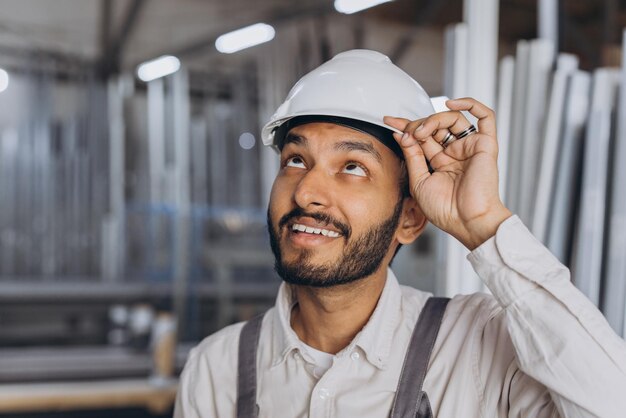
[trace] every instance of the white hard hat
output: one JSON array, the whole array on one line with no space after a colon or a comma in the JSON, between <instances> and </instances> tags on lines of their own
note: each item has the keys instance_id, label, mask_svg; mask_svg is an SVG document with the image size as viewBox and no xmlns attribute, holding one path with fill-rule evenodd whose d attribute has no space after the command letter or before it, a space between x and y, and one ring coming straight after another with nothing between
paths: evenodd
<instances>
[{"instance_id":1,"label":"white hard hat","mask_svg":"<svg viewBox=\"0 0 626 418\"><path fill-rule=\"evenodd\" d=\"M339 54L301 78L290 91L285 101L277 110L262 130L262 139L264 144L279 147L279 142L283 140L277 132L282 125L295 118L304 119L298 124L324 120L340 124L344 121L354 121L365 122L355 129L367 126L380 132L380 127L391 139L390 148L396 146L394 152L402 154L390 133L400 131L383 123L383 117L388 115L414 120L424 118L436 112L428 95L413 78L391 62L387 56L372 50L351 50ZM371 130L361 129L378 137ZM353 123L343 123L349 126ZM286 134L282 128L282 135Z\"/></svg>"}]
</instances>

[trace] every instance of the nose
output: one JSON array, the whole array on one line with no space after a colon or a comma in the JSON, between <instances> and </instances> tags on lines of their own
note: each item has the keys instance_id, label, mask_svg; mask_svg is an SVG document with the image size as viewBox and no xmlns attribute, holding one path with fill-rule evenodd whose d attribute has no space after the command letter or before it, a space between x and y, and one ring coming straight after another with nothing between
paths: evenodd
<instances>
[{"instance_id":1,"label":"nose","mask_svg":"<svg viewBox=\"0 0 626 418\"><path fill-rule=\"evenodd\" d=\"M330 179L328 174L324 172L321 168L313 167L300 179L296 188L294 196L295 202L298 206L304 209L309 208L329 207L331 200Z\"/></svg>"}]
</instances>

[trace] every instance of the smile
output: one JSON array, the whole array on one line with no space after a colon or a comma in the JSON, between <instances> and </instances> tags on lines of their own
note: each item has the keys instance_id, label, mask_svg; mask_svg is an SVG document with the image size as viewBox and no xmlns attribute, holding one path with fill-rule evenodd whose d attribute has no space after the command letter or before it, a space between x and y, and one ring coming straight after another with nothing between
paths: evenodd
<instances>
[{"instance_id":1,"label":"smile","mask_svg":"<svg viewBox=\"0 0 626 418\"><path fill-rule=\"evenodd\" d=\"M292 231L304 232L304 233L320 235L326 236L331 238L335 238L341 236L338 232L321 228L315 228L308 226L296 223L291 226Z\"/></svg>"}]
</instances>

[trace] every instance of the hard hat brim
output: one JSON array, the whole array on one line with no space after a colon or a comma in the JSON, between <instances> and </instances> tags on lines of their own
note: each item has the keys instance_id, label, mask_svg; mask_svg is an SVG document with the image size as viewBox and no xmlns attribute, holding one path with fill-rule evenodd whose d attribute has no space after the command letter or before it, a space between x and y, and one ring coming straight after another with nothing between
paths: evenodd
<instances>
[{"instance_id":1,"label":"hard hat brim","mask_svg":"<svg viewBox=\"0 0 626 418\"><path fill-rule=\"evenodd\" d=\"M364 133L372 136L392 151L399 158L403 161L404 157L401 148L393 136L395 130L360 120L332 115L304 115L290 118L279 126L274 129L273 134L273 141L278 150L282 150L286 137L290 130L298 126L311 123L331 123L347 127Z\"/></svg>"}]
</instances>

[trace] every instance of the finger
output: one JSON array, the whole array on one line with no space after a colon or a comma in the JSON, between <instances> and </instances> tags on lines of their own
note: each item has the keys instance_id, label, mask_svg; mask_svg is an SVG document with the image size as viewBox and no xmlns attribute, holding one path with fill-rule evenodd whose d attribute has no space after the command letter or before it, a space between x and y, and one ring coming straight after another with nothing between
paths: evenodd
<instances>
[{"instance_id":1,"label":"finger","mask_svg":"<svg viewBox=\"0 0 626 418\"><path fill-rule=\"evenodd\" d=\"M417 130L428 118L413 121L403 118L385 116L384 121L386 124L395 128L414 135ZM460 128L454 127L454 120L459 120L455 125L460 126L463 124L462 120L467 120L458 112L447 112L451 114L456 113L449 118L446 118L452 120L453 125L452 129L461 132L467 128L467 125ZM439 135L436 129L431 136L435 137L436 140L438 135L442 138L443 138L448 131L446 128L443 134ZM422 135L416 135L420 140L426 138ZM445 124L445 122L441 122L433 126L437 126ZM469 122L465 123L469 126ZM429 123L429 127L433 125ZM436 141L441 143L441 140Z\"/></svg>"},{"instance_id":2,"label":"finger","mask_svg":"<svg viewBox=\"0 0 626 418\"><path fill-rule=\"evenodd\" d=\"M444 153L444 149L439 142L438 143L432 135L419 140L412 136L406 131L402 136L394 134L394 136L401 146L403 150L408 149L417 145L420 147L423 154L430 163L431 167L436 170L446 164L453 162L453 159Z\"/></svg>"},{"instance_id":3,"label":"finger","mask_svg":"<svg viewBox=\"0 0 626 418\"><path fill-rule=\"evenodd\" d=\"M412 134L418 126L422 124L423 119L412 121L403 118L385 117L384 121L390 125L399 128L404 124L405 126L401 130L406 134L396 136L394 135L402 147L409 147L418 142L424 152L426 158L429 160L434 157L437 153L441 152L443 149L432 137L422 138L418 141Z\"/></svg>"},{"instance_id":4,"label":"finger","mask_svg":"<svg viewBox=\"0 0 626 418\"><path fill-rule=\"evenodd\" d=\"M441 129L437 131L436 131L434 135L433 136L436 142L440 144L445 147L449 146L451 144L455 141L457 140L457 139L451 131L447 129ZM445 146L444 144L445 141Z\"/></svg>"},{"instance_id":5,"label":"finger","mask_svg":"<svg viewBox=\"0 0 626 418\"><path fill-rule=\"evenodd\" d=\"M485 153L491 155L496 161L497 159L498 149L497 142L488 136L480 133L476 133L461 139L453 142L445 149L445 153L456 160L465 160L479 153Z\"/></svg>"},{"instance_id":6,"label":"finger","mask_svg":"<svg viewBox=\"0 0 626 418\"><path fill-rule=\"evenodd\" d=\"M412 190L416 187L414 186L426 179L430 174L424 151L417 142L413 139L413 143L409 145L402 145L402 139L403 135L398 133L393 133L394 138L400 143L406 163Z\"/></svg>"},{"instance_id":7,"label":"finger","mask_svg":"<svg viewBox=\"0 0 626 418\"><path fill-rule=\"evenodd\" d=\"M424 154L433 169L437 170L446 165L451 163L455 160L449 153L445 152L441 144L447 133L450 132L445 126L458 133L464 131L470 124L464 116L459 112L444 112L432 115L428 118L412 121L403 118L385 117L384 121L389 125L400 129L404 124L403 131L409 135L393 135L403 148L413 146L416 142L421 147Z\"/></svg>"},{"instance_id":8,"label":"finger","mask_svg":"<svg viewBox=\"0 0 626 418\"><path fill-rule=\"evenodd\" d=\"M419 140L428 136L434 136L440 139L443 139L448 130L455 135L459 134L468 128L471 124L460 111L449 111L435 114L430 116L423 121L421 125L416 128L413 135ZM445 135L438 135L438 131L443 131Z\"/></svg>"},{"instance_id":9,"label":"finger","mask_svg":"<svg viewBox=\"0 0 626 418\"><path fill-rule=\"evenodd\" d=\"M463 111L467 111L478 119L477 125L480 132L496 139L496 120L494 111L480 102L472 98L459 98L461 99L447 100L446 105L452 110Z\"/></svg>"},{"instance_id":10,"label":"finger","mask_svg":"<svg viewBox=\"0 0 626 418\"><path fill-rule=\"evenodd\" d=\"M401 131L406 132L412 133L425 119L425 118L412 121L408 119L402 118L397 117L385 116L383 120L387 125L397 129Z\"/></svg>"},{"instance_id":11,"label":"finger","mask_svg":"<svg viewBox=\"0 0 626 418\"><path fill-rule=\"evenodd\" d=\"M389 116L385 116L383 119L384 123L400 131L405 131L405 127L410 123L410 120L403 118Z\"/></svg>"}]
</instances>

